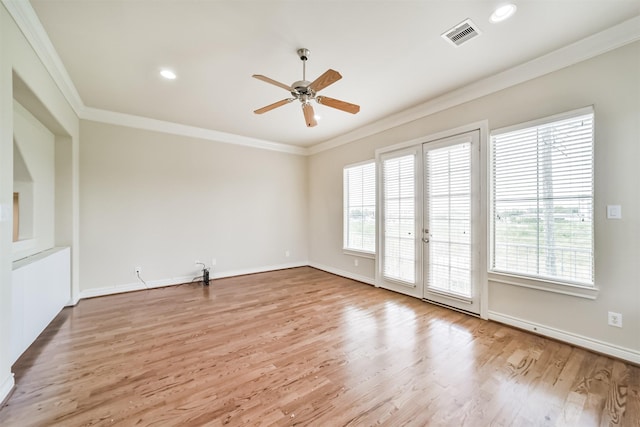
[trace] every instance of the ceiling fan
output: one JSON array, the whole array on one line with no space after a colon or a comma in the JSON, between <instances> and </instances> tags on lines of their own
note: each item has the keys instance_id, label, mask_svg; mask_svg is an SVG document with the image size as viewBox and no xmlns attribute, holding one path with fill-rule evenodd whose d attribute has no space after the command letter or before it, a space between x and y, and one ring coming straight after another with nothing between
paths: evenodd
<instances>
[{"instance_id":1,"label":"ceiling fan","mask_svg":"<svg viewBox=\"0 0 640 427\"><path fill-rule=\"evenodd\" d=\"M284 84L262 75L254 74L252 77L285 89L291 93L292 98L287 98L253 111L257 114L262 114L276 108L296 100L301 102L304 116L307 127L312 127L317 125L313 108L310 101L314 100L318 103L324 105L343 111L355 114L360 111L360 106L336 99L323 96L318 96L317 92L334 83L342 78L339 72L331 69L328 70L312 82L306 81L306 62L310 53L308 49L302 48L297 50L298 55L303 63L303 75L302 80L294 82L291 86Z\"/></svg>"}]
</instances>

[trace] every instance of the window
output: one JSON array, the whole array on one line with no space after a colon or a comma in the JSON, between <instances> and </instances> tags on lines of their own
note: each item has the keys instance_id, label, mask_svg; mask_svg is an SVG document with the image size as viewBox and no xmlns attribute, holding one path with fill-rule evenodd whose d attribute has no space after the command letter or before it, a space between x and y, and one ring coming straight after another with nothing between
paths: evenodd
<instances>
[{"instance_id":1,"label":"window","mask_svg":"<svg viewBox=\"0 0 640 427\"><path fill-rule=\"evenodd\" d=\"M415 201L416 190L415 173L416 154L410 154L384 159L382 163L383 209L383 219L384 241L382 272L384 277L411 284L415 283L415 269L416 258L415 235L415 220L416 216Z\"/></svg>"},{"instance_id":2,"label":"window","mask_svg":"<svg viewBox=\"0 0 640 427\"><path fill-rule=\"evenodd\" d=\"M491 136L491 210L491 271L512 274L572 284L594 286L593 227L593 110L588 108L562 115L493 132Z\"/></svg>"},{"instance_id":3,"label":"window","mask_svg":"<svg viewBox=\"0 0 640 427\"><path fill-rule=\"evenodd\" d=\"M373 161L368 163L344 167L344 249L349 250L374 254L376 245L375 216L376 204L375 165Z\"/></svg>"}]
</instances>

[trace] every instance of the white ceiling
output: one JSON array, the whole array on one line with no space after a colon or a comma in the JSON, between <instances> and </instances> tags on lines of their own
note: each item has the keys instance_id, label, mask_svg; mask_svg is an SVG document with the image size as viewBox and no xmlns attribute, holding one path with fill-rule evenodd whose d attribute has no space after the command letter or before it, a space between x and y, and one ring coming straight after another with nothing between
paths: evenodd
<instances>
[{"instance_id":1,"label":"white ceiling","mask_svg":"<svg viewBox=\"0 0 640 427\"><path fill-rule=\"evenodd\" d=\"M392 0L199 1L185 0L30 0L35 11L86 107L155 119L261 140L306 147L333 139L461 87L521 64L640 15L640 0L513 0L518 8L516 15L505 23L493 24L487 19L501 0L430 0L414 1ZM258 116L252 111L289 96L285 90L251 78L251 74L263 74L288 85L302 78L302 65L295 51L302 47L312 50L307 65L307 80L313 80L330 67L342 73L343 79L323 90L321 94L361 105L360 113L353 115L314 103L315 112L322 117L317 127L307 129L299 103L292 103ZM439 35L467 18L471 18L483 33L458 49L447 43ZM163 66L173 69L179 77L173 81L163 80L158 73Z\"/></svg>"}]
</instances>

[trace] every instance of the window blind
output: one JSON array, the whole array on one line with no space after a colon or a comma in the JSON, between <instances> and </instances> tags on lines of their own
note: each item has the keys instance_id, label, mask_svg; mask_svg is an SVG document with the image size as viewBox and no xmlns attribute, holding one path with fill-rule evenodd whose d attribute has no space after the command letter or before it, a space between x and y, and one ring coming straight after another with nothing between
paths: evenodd
<instances>
[{"instance_id":1,"label":"window blind","mask_svg":"<svg viewBox=\"0 0 640 427\"><path fill-rule=\"evenodd\" d=\"M427 191L426 204L429 238L429 267L427 277L427 286L433 289L458 294L471 298L471 255L471 144L465 143L441 148L425 151L426 187Z\"/></svg>"},{"instance_id":2,"label":"window blind","mask_svg":"<svg viewBox=\"0 0 640 427\"><path fill-rule=\"evenodd\" d=\"M382 272L385 277L410 283L415 283L415 214L415 154L410 154L383 160L382 172L384 215L384 234L383 265Z\"/></svg>"},{"instance_id":3,"label":"window blind","mask_svg":"<svg viewBox=\"0 0 640 427\"><path fill-rule=\"evenodd\" d=\"M348 167L344 168L344 189L345 193L344 216L344 249L375 253L376 237L375 225L376 191L375 162Z\"/></svg>"},{"instance_id":4,"label":"window blind","mask_svg":"<svg viewBox=\"0 0 640 427\"><path fill-rule=\"evenodd\" d=\"M510 273L586 285L594 285L593 240L593 112L540 123L534 126L527 126L493 134L491 138L492 148L492 251L491 266L493 271Z\"/></svg>"}]
</instances>

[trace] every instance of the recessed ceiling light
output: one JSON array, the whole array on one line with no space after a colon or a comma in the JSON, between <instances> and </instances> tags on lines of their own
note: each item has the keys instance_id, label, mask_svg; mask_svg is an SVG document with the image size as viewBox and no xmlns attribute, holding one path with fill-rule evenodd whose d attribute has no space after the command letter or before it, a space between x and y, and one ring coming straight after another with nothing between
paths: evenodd
<instances>
[{"instance_id":1,"label":"recessed ceiling light","mask_svg":"<svg viewBox=\"0 0 640 427\"><path fill-rule=\"evenodd\" d=\"M162 69L160 73L163 78L171 80L176 79L176 74L172 71L168 69Z\"/></svg>"},{"instance_id":2,"label":"recessed ceiling light","mask_svg":"<svg viewBox=\"0 0 640 427\"><path fill-rule=\"evenodd\" d=\"M515 13L517 8L515 4L506 4L497 8L493 13L490 18L490 22L495 23L501 22L511 17Z\"/></svg>"}]
</instances>

